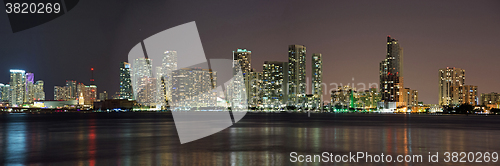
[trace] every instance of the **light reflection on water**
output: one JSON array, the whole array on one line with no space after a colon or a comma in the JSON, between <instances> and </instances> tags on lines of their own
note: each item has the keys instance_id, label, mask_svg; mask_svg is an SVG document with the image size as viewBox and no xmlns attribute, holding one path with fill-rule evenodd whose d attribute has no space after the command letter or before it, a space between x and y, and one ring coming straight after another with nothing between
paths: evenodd
<instances>
[{"instance_id":1,"label":"light reflection on water","mask_svg":"<svg viewBox=\"0 0 500 166\"><path fill-rule=\"evenodd\" d=\"M382 154L405 155L424 155L424 163L384 163L380 165L455 165L458 163L429 163L425 160L429 152L477 152L500 152L499 138L500 134L498 124L500 117L480 117L448 116L436 117L424 115L351 115L312 114L310 118L300 115L276 114L250 114L237 124L218 133L193 142L181 145L170 114L128 114L47 114L38 115L0 114L0 165L135 165L292 165L360 165L360 163L290 163L290 152L296 152L300 154L319 154L326 151L335 154L347 154L351 152L367 152L374 155ZM481 165L495 165L498 163L481 163ZM475 163L459 163L463 165L472 165ZM362 163L369 165L374 163Z\"/></svg>"}]
</instances>

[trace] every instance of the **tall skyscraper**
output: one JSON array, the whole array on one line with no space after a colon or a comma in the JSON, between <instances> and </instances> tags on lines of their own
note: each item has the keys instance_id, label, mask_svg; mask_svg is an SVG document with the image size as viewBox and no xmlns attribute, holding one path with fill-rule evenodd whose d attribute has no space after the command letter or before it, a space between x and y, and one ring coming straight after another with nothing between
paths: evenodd
<instances>
[{"instance_id":1,"label":"tall skyscraper","mask_svg":"<svg viewBox=\"0 0 500 166\"><path fill-rule=\"evenodd\" d=\"M28 104L32 104L34 100L34 73L27 72L26 74L25 91L24 99L24 103Z\"/></svg>"},{"instance_id":2,"label":"tall skyscraper","mask_svg":"<svg viewBox=\"0 0 500 166\"><path fill-rule=\"evenodd\" d=\"M25 71L23 70L10 70L10 78L11 98L9 99L9 103L13 106L19 106L23 104L24 102L25 97L25 93L26 89L25 88L26 78Z\"/></svg>"},{"instance_id":3,"label":"tall skyscraper","mask_svg":"<svg viewBox=\"0 0 500 166\"><path fill-rule=\"evenodd\" d=\"M322 105L323 100L322 99L323 94L322 77L322 55L320 54L314 54L313 52L312 59L312 74L311 72L312 78L312 85L311 83L312 90L312 94L315 102L312 103L317 103L313 106L316 107L316 108Z\"/></svg>"},{"instance_id":4,"label":"tall skyscraper","mask_svg":"<svg viewBox=\"0 0 500 166\"><path fill-rule=\"evenodd\" d=\"M37 80L34 86L34 100L36 101L45 100L44 84L45 83L41 80L38 81Z\"/></svg>"},{"instance_id":5,"label":"tall skyscraper","mask_svg":"<svg viewBox=\"0 0 500 166\"><path fill-rule=\"evenodd\" d=\"M162 80L160 82L163 87L161 90L161 94L166 102L170 101L172 97L171 93L172 89L172 72L176 70L177 70L177 52L175 51L165 51L163 56L161 68L162 72L162 77L161 75Z\"/></svg>"},{"instance_id":6,"label":"tall skyscraper","mask_svg":"<svg viewBox=\"0 0 500 166\"><path fill-rule=\"evenodd\" d=\"M78 98L77 89L77 82L72 80L68 80L66 81L66 85L68 88L69 94L69 98L72 100L76 100Z\"/></svg>"},{"instance_id":7,"label":"tall skyscraper","mask_svg":"<svg viewBox=\"0 0 500 166\"><path fill-rule=\"evenodd\" d=\"M140 59L135 59L132 66L131 65L131 70L133 74L131 75L132 81L133 96L135 100L138 100L138 95L139 91L146 92L150 92L148 91L142 91L143 88L147 88L151 89L150 86L152 85L147 85L148 83L152 83L150 78L153 78L152 69L152 63L153 63L151 59L143 58L138 58ZM156 78L154 83L156 87ZM156 101L156 95L154 98L155 98Z\"/></svg>"},{"instance_id":8,"label":"tall skyscraper","mask_svg":"<svg viewBox=\"0 0 500 166\"><path fill-rule=\"evenodd\" d=\"M458 95L459 90L461 86L465 85L465 70L458 68L452 68L446 67L448 68L439 69L439 75L438 73L439 79L439 105L443 106L452 105L457 105L461 103L461 98L459 98L463 95Z\"/></svg>"},{"instance_id":9,"label":"tall skyscraper","mask_svg":"<svg viewBox=\"0 0 500 166\"><path fill-rule=\"evenodd\" d=\"M248 75L251 70L251 52L250 50L238 48L237 51L233 51L233 67L239 65L241 69L242 73L243 77L244 76Z\"/></svg>"},{"instance_id":10,"label":"tall skyscraper","mask_svg":"<svg viewBox=\"0 0 500 166\"><path fill-rule=\"evenodd\" d=\"M257 107L258 105L262 104L262 97L263 92L262 87L262 78L263 72L257 72L252 70L248 75L247 77L248 79L248 87L246 87L248 94L247 98L248 100L248 105L253 107Z\"/></svg>"},{"instance_id":11,"label":"tall skyscraper","mask_svg":"<svg viewBox=\"0 0 500 166\"><path fill-rule=\"evenodd\" d=\"M263 96L262 100L264 107L271 108L279 108L283 104L287 104L288 98L288 85L287 87L288 79L288 62L265 61L263 65L262 82Z\"/></svg>"},{"instance_id":12,"label":"tall skyscraper","mask_svg":"<svg viewBox=\"0 0 500 166\"><path fill-rule=\"evenodd\" d=\"M133 96L131 83L130 68L130 64L126 62L120 62L120 86L119 93L120 99L133 99Z\"/></svg>"},{"instance_id":13,"label":"tall skyscraper","mask_svg":"<svg viewBox=\"0 0 500 166\"><path fill-rule=\"evenodd\" d=\"M0 102L3 102L3 97L4 93L8 93L5 89L5 84L0 83Z\"/></svg>"},{"instance_id":14,"label":"tall skyscraper","mask_svg":"<svg viewBox=\"0 0 500 166\"><path fill-rule=\"evenodd\" d=\"M403 74L403 48L401 48L399 42L395 39L387 35L387 52L386 57L380 64L380 86L381 96L382 101L387 102L395 102L398 107L404 105L403 96L404 83Z\"/></svg>"},{"instance_id":15,"label":"tall skyscraper","mask_svg":"<svg viewBox=\"0 0 500 166\"><path fill-rule=\"evenodd\" d=\"M306 84L306 47L302 45L289 45L288 54L288 101L287 105L291 105L301 107L305 104Z\"/></svg>"}]
</instances>

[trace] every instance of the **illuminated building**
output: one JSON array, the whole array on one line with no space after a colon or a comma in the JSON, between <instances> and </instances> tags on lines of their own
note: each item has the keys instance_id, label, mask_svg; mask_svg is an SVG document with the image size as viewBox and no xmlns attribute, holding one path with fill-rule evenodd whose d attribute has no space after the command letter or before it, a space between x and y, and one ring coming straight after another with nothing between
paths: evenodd
<instances>
[{"instance_id":1,"label":"illuminated building","mask_svg":"<svg viewBox=\"0 0 500 166\"><path fill-rule=\"evenodd\" d=\"M288 98L287 105L290 105L300 107L305 103L306 85L306 47L302 45L289 45L288 52Z\"/></svg>"},{"instance_id":2,"label":"illuminated building","mask_svg":"<svg viewBox=\"0 0 500 166\"><path fill-rule=\"evenodd\" d=\"M68 80L66 81L66 85L68 88L69 94L69 98L72 100L76 100L78 98L77 89L77 83L76 81Z\"/></svg>"},{"instance_id":3,"label":"illuminated building","mask_svg":"<svg viewBox=\"0 0 500 166\"><path fill-rule=\"evenodd\" d=\"M409 88L405 88L404 90L403 88L403 101L406 103L407 107L411 107L419 105L418 104L418 92L417 90L413 90Z\"/></svg>"},{"instance_id":4,"label":"illuminated building","mask_svg":"<svg viewBox=\"0 0 500 166\"><path fill-rule=\"evenodd\" d=\"M88 85L90 86L85 86L84 101L84 105L90 105L92 106L97 99L97 86L95 85Z\"/></svg>"},{"instance_id":5,"label":"illuminated building","mask_svg":"<svg viewBox=\"0 0 500 166\"><path fill-rule=\"evenodd\" d=\"M120 62L120 84L119 95L119 99L133 99L132 88L131 83L130 68L130 64L126 62Z\"/></svg>"},{"instance_id":6,"label":"illuminated building","mask_svg":"<svg viewBox=\"0 0 500 166\"><path fill-rule=\"evenodd\" d=\"M45 100L44 83L44 81L40 80L38 82L37 80L34 86L34 100L36 101Z\"/></svg>"},{"instance_id":7,"label":"illuminated building","mask_svg":"<svg viewBox=\"0 0 500 166\"><path fill-rule=\"evenodd\" d=\"M251 71L248 75L247 77L248 81L248 85L246 88L248 92L248 96L247 97L248 101L248 105L252 106L253 107L257 107L257 106L262 104L263 91L262 88L262 76L263 72L259 72Z\"/></svg>"},{"instance_id":8,"label":"illuminated building","mask_svg":"<svg viewBox=\"0 0 500 166\"><path fill-rule=\"evenodd\" d=\"M312 106L312 107L317 108L321 106L323 102L323 96L322 68L322 55L320 54L314 54L313 52L312 59L312 74L311 72L312 78L312 94L315 99L316 100Z\"/></svg>"},{"instance_id":9,"label":"illuminated building","mask_svg":"<svg viewBox=\"0 0 500 166\"><path fill-rule=\"evenodd\" d=\"M500 108L500 94L498 93L492 92L490 93L482 93L481 96L481 105L490 107L491 108Z\"/></svg>"},{"instance_id":10,"label":"illuminated building","mask_svg":"<svg viewBox=\"0 0 500 166\"><path fill-rule=\"evenodd\" d=\"M99 101L103 101L108 99L108 93L105 91L101 93L99 93Z\"/></svg>"},{"instance_id":11,"label":"illuminated building","mask_svg":"<svg viewBox=\"0 0 500 166\"><path fill-rule=\"evenodd\" d=\"M0 101L5 102L9 102L9 101L11 97L10 93L11 94L10 84L9 86L9 84L3 85L5 84L1 84L0 87L2 92L0 97Z\"/></svg>"},{"instance_id":12,"label":"illuminated building","mask_svg":"<svg viewBox=\"0 0 500 166\"><path fill-rule=\"evenodd\" d=\"M172 81L172 72L176 70L177 70L177 52L175 51L165 51L164 54L162 61L162 65L161 71L162 69L162 77L160 77L164 79L159 81L163 84L161 84L163 87L160 95L164 96L162 100L163 101L167 101L171 100L172 96L171 97Z\"/></svg>"},{"instance_id":13,"label":"illuminated building","mask_svg":"<svg viewBox=\"0 0 500 166\"><path fill-rule=\"evenodd\" d=\"M462 100L462 95L459 94L461 88L460 87L464 85L465 85L465 70L458 68L450 68L448 67L443 69L439 69L439 85L439 105L443 106L452 105L458 105L462 103L463 99Z\"/></svg>"},{"instance_id":14,"label":"illuminated building","mask_svg":"<svg viewBox=\"0 0 500 166\"><path fill-rule=\"evenodd\" d=\"M178 107L213 107L217 105L217 93L214 88L217 87L217 73L208 69L190 68L184 68L177 70L173 71L172 76L172 101L171 106Z\"/></svg>"},{"instance_id":15,"label":"illuminated building","mask_svg":"<svg viewBox=\"0 0 500 166\"><path fill-rule=\"evenodd\" d=\"M10 84L9 82L10 88L10 96L9 103L13 106L19 106L23 104L25 97L25 90L26 92L25 86L26 78L25 71L23 70L10 70Z\"/></svg>"},{"instance_id":16,"label":"illuminated building","mask_svg":"<svg viewBox=\"0 0 500 166\"><path fill-rule=\"evenodd\" d=\"M251 69L251 52L250 50L238 48L237 51L233 51L233 67L239 65L241 69L242 73L243 76L247 76L250 73Z\"/></svg>"},{"instance_id":17,"label":"illuminated building","mask_svg":"<svg viewBox=\"0 0 500 166\"><path fill-rule=\"evenodd\" d=\"M262 82L263 95L262 100L264 107L271 108L278 108L282 105L286 104L288 97L287 92L288 92L287 88L288 78L288 62L265 61L263 65Z\"/></svg>"},{"instance_id":18,"label":"illuminated building","mask_svg":"<svg viewBox=\"0 0 500 166\"><path fill-rule=\"evenodd\" d=\"M395 39L387 35L387 52L386 57L380 64L380 74L379 72L380 80L381 101L386 102L395 102L398 108L399 107L404 105L403 96L402 92L404 88L403 69L403 48L401 48L399 42Z\"/></svg>"},{"instance_id":19,"label":"illuminated building","mask_svg":"<svg viewBox=\"0 0 500 166\"><path fill-rule=\"evenodd\" d=\"M349 86L338 86L338 89L331 92L331 102L332 106L347 108L354 107L355 100L353 99L357 98L357 93L356 89Z\"/></svg>"},{"instance_id":20,"label":"illuminated building","mask_svg":"<svg viewBox=\"0 0 500 166\"><path fill-rule=\"evenodd\" d=\"M25 90L25 94L24 103L29 104L33 104L34 98L34 73L27 72L26 75Z\"/></svg>"},{"instance_id":21,"label":"illuminated building","mask_svg":"<svg viewBox=\"0 0 500 166\"><path fill-rule=\"evenodd\" d=\"M468 104L474 106L478 105L479 102L477 88L478 90L478 86L470 85L464 85L462 90L463 92L464 99L463 103L466 104Z\"/></svg>"},{"instance_id":22,"label":"illuminated building","mask_svg":"<svg viewBox=\"0 0 500 166\"><path fill-rule=\"evenodd\" d=\"M138 93L140 92L144 93L146 92L150 92L151 89L148 89L144 90L141 88L151 88L152 85L147 85L147 83L152 83L151 81L153 77L152 70L152 61L151 59L143 58L138 58L140 59L135 59L131 67L132 75L131 74L132 84L133 94L133 98L138 101L139 104L142 104L139 101L146 101L145 96L151 96L146 94L142 94L143 99L139 99ZM156 80L156 78L154 83L156 87ZM156 100L156 96L154 96L154 100ZM148 98L148 103L150 103ZM155 87L154 87L155 90L157 88Z\"/></svg>"},{"instance_id":23,"label":"illuminated building","mask_svg":"<svg viewBox=\"0 0 500 166\"><path fill-rule=\"evenodd\" d=\"M79 94L78 101L78 103L83 103L81 104L79 105L84 105L84 101L85 97L84 97L86 93L85 86L83 83L78 83L77 86L77 94Z\"/></svg>"},{"instance_id":24,"label":"illuminated building","mask_svg":"<svg viewBox=\"0 0 500 166\"><path fill-rule=\"evenodd\" d=\"M70 95L70 88L66 86L54 86L54 100L60 100L62 101L71 100Z\"/></svg>"},{"instance_id":25,"label":"illuminated building","mask_svg":"<svg viewBox=\"0 0 500 166\"><path fill-rule=\"evenodd\" d=\"M364 109L373 109L377 108L378 101L379 103L381 99L381 97L379 91L378 92L377 88L371 88L368 90L363 91L365 92L358 92L358 96L360 101L362 101Z\"/></svg>"}]
</instances>

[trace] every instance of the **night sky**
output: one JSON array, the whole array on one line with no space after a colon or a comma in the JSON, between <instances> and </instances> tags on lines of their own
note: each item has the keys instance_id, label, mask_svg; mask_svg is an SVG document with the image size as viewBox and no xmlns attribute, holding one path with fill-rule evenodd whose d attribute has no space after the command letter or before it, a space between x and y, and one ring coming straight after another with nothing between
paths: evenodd
<instances>
[{"instance_id":1,"label":"night sky","mask_svg":"<svg viewBox=\"0 0 500 166\"><path fill-rule=\"evenodd\" d=\"M288 45L298 44L307 46L307 76L311 75L311 53L322 53L324 61L324 82L342 84L379 83L379 64L386 56L386 36L390 35L399 40L404 50L404 77L405 87L418 90L420 101L429 104L436 104L438 100L438 68L458 67L466 70L466 84L477 85L479 93L500 92L500 1L496 0L461 1L457 0L443 1L428 0L412 1L319 1L215 1L184 2L172 1L128 1L118 0L96 1L86 0L80 2L73 10L56 19L36 27L16 33L12 33L6 13L0 15L0 83L8 84L9 80L9 69L22 69L35 73L35 80L45 80L46 99L53 99L53 85L64 86L67 79L89 84L91 66L95 69L95 82L100 93L105 90L112 95L119 89L119 62L127 60L127 56L132 47L144 39L166 29L192 21L196 22L207 58L231 58L232 51L238 48L246 48L252 51L252 67L261 72L263 61L287 61ZM328 85L327 92L336 87ZM329 100L329 95L324 95L325 99ZM5 11L3 4L0 10Z\"/></svg>"}]
</instances>

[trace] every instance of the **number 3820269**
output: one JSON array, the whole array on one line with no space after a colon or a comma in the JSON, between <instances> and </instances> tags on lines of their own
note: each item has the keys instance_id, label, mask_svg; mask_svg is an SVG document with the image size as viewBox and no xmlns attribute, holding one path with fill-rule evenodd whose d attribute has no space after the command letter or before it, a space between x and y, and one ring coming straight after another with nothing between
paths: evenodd
<instances>
[{"instance_id":1,"label":"number 3820269","mask_svg":"<svg viewBox=\"0 0 500 166\"><path fill-rule=\"evenodd\" d=\"M57 13L61 12L61 5L58 3L6 3L6 13Z\"/></svg>"}]
</instances>

